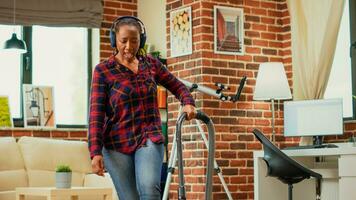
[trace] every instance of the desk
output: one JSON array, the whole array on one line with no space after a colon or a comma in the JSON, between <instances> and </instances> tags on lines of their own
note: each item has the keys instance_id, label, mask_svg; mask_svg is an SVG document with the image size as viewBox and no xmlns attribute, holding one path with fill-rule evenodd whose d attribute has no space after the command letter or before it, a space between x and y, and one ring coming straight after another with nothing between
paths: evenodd
<instances>
[{"instance_id":1,"label":"desk","mask_svg":"<svg viewBox=\"0 0 356 200\"><path fill-rule=\"evenodd\" d=\"M323 200L356 200L356 147L353 147L351 143L344 143L342 144L336 144L340 148L309 149L287 150L283 150L283 152L308 168L323 175L321 198ZM274 177L267 177L267 166L263 159L264 151L254 151L254 194L255 200L283 200L287 199L288 190L288 186L284 184ZM307 179L294 185L293 190L293 200L316 200L315 179ZM320 161L316 161L318 157Z\"/></svg>"},{"instance_id":2,"label":"desk","mask_svg":"<svg viewBox=\"0 0 356 200\"><path fill-rule=\"evenodd\" d=\"M16 200L25 200L25 196L45 196L47 200L59 200L65 196L69 196L71 200L78 200L80 195L103 195L103 199L106 200L111 200L112 198L112 189L110 188L106 188L84 187L74 187L67 189L58 189L54 187L18 187L20 188L16 188Z\"/></svg>"}]
</instances>

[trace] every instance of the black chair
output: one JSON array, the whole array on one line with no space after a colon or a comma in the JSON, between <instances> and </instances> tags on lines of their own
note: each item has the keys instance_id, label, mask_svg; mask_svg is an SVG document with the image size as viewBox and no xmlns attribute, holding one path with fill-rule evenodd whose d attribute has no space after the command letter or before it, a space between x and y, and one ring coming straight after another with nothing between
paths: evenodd
<instances>
[{"instance_id":1,"label":"black chair","mask_svg":"<svg viewBox=\"0 0 356 200\"><path fill-rule=\"evenodd\" d=\"M268 170L267 171L267 176L275 177L279 179L282 183L288 184L288 199L292 200L292 192L293 184L297 183L305 179L312 177L316 178L317 182L317 198L315 199L320 199L320 186L322 175L308 169L289 157L268 140L258 129L254 129L253 132L257 139L262 143L264 151L264 156L263 160L266 162Z\"/></svg>"}]
</instances>

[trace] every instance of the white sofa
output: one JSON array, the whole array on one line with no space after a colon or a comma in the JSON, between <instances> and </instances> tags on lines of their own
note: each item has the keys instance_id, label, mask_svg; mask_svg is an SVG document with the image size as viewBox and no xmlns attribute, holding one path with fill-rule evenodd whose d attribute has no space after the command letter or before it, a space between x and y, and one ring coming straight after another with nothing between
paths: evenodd
<instances>
[{"instance_id":1,"label":"white sofa","mask_svg":"<svg viewBox=\"0 0 356 200\"><path fill-rule=\"evenodd\" d=\"M113 200L117 200L117 195L108 173L104 178L91 173L91 163L87 142L59 140L46 138L28 137L21 137L17 143L14 137L0 137L0 200L15 200L15 187L26 187L55 186L55 169L58 164L69 164L72 170L72 186L103 187L113 187ZM97 200L102 199L102 196L80 196L79 200ZM26 200L41 200L44 198L38 197L26 197Z\"/></svg>"}]
</instances>

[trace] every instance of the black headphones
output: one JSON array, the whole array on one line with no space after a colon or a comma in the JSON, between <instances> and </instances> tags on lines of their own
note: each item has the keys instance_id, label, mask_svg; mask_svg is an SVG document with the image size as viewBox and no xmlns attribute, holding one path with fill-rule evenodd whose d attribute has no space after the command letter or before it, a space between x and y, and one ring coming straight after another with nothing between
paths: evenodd
<instances>
[{"instance_id":1,"label":"black headphones","mask_svg":"<svg viewBox=\"0 0 356 200\"><path fill-rule=\"evenodd\" d=\"M140 24L141 28L140 39L140 43L139 48L144 48L146 40L146 32L145 27L142 21L137 18L138 17L130 16L121 16L114 20L114 21L110 29L110 43L112 48L116 48L116 35L115 30L114 30L116 25L120 20L127 19L133 19L137 21Z\"/></svg>"}]
</instances>

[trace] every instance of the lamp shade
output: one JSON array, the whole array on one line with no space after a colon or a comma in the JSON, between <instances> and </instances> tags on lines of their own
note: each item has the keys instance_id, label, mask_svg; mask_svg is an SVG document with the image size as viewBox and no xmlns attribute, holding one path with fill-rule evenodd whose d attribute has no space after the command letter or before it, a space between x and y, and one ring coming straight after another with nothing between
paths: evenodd
<instances>
[{"instance_id":1,"label":"lamp shade","mask_svg":"<svg viewBox=\"0 0 356 200\"><path fill-rule=\"evenodd\" d=\"M27 51L26 44L23 40L19 40L17 37L16 33L13 33L11 39L7 40L4 44L4 49L7 50L15 51L19 53L26 53Z\"/></svg>"},{"instance_id":2,"label":"lamp shade","mask_svg":"<svg viewBox=\"0 0 356 200\"><path fill-rule=\"evenodd\" d=\"M256 84L253 97L254 100L266 100L277 99L275 100L291 99L292 97L290 89L283 65L281 62L268 62L264 63L260 63L259 70L257 75Z\"/></svg>"}]
</instances>

